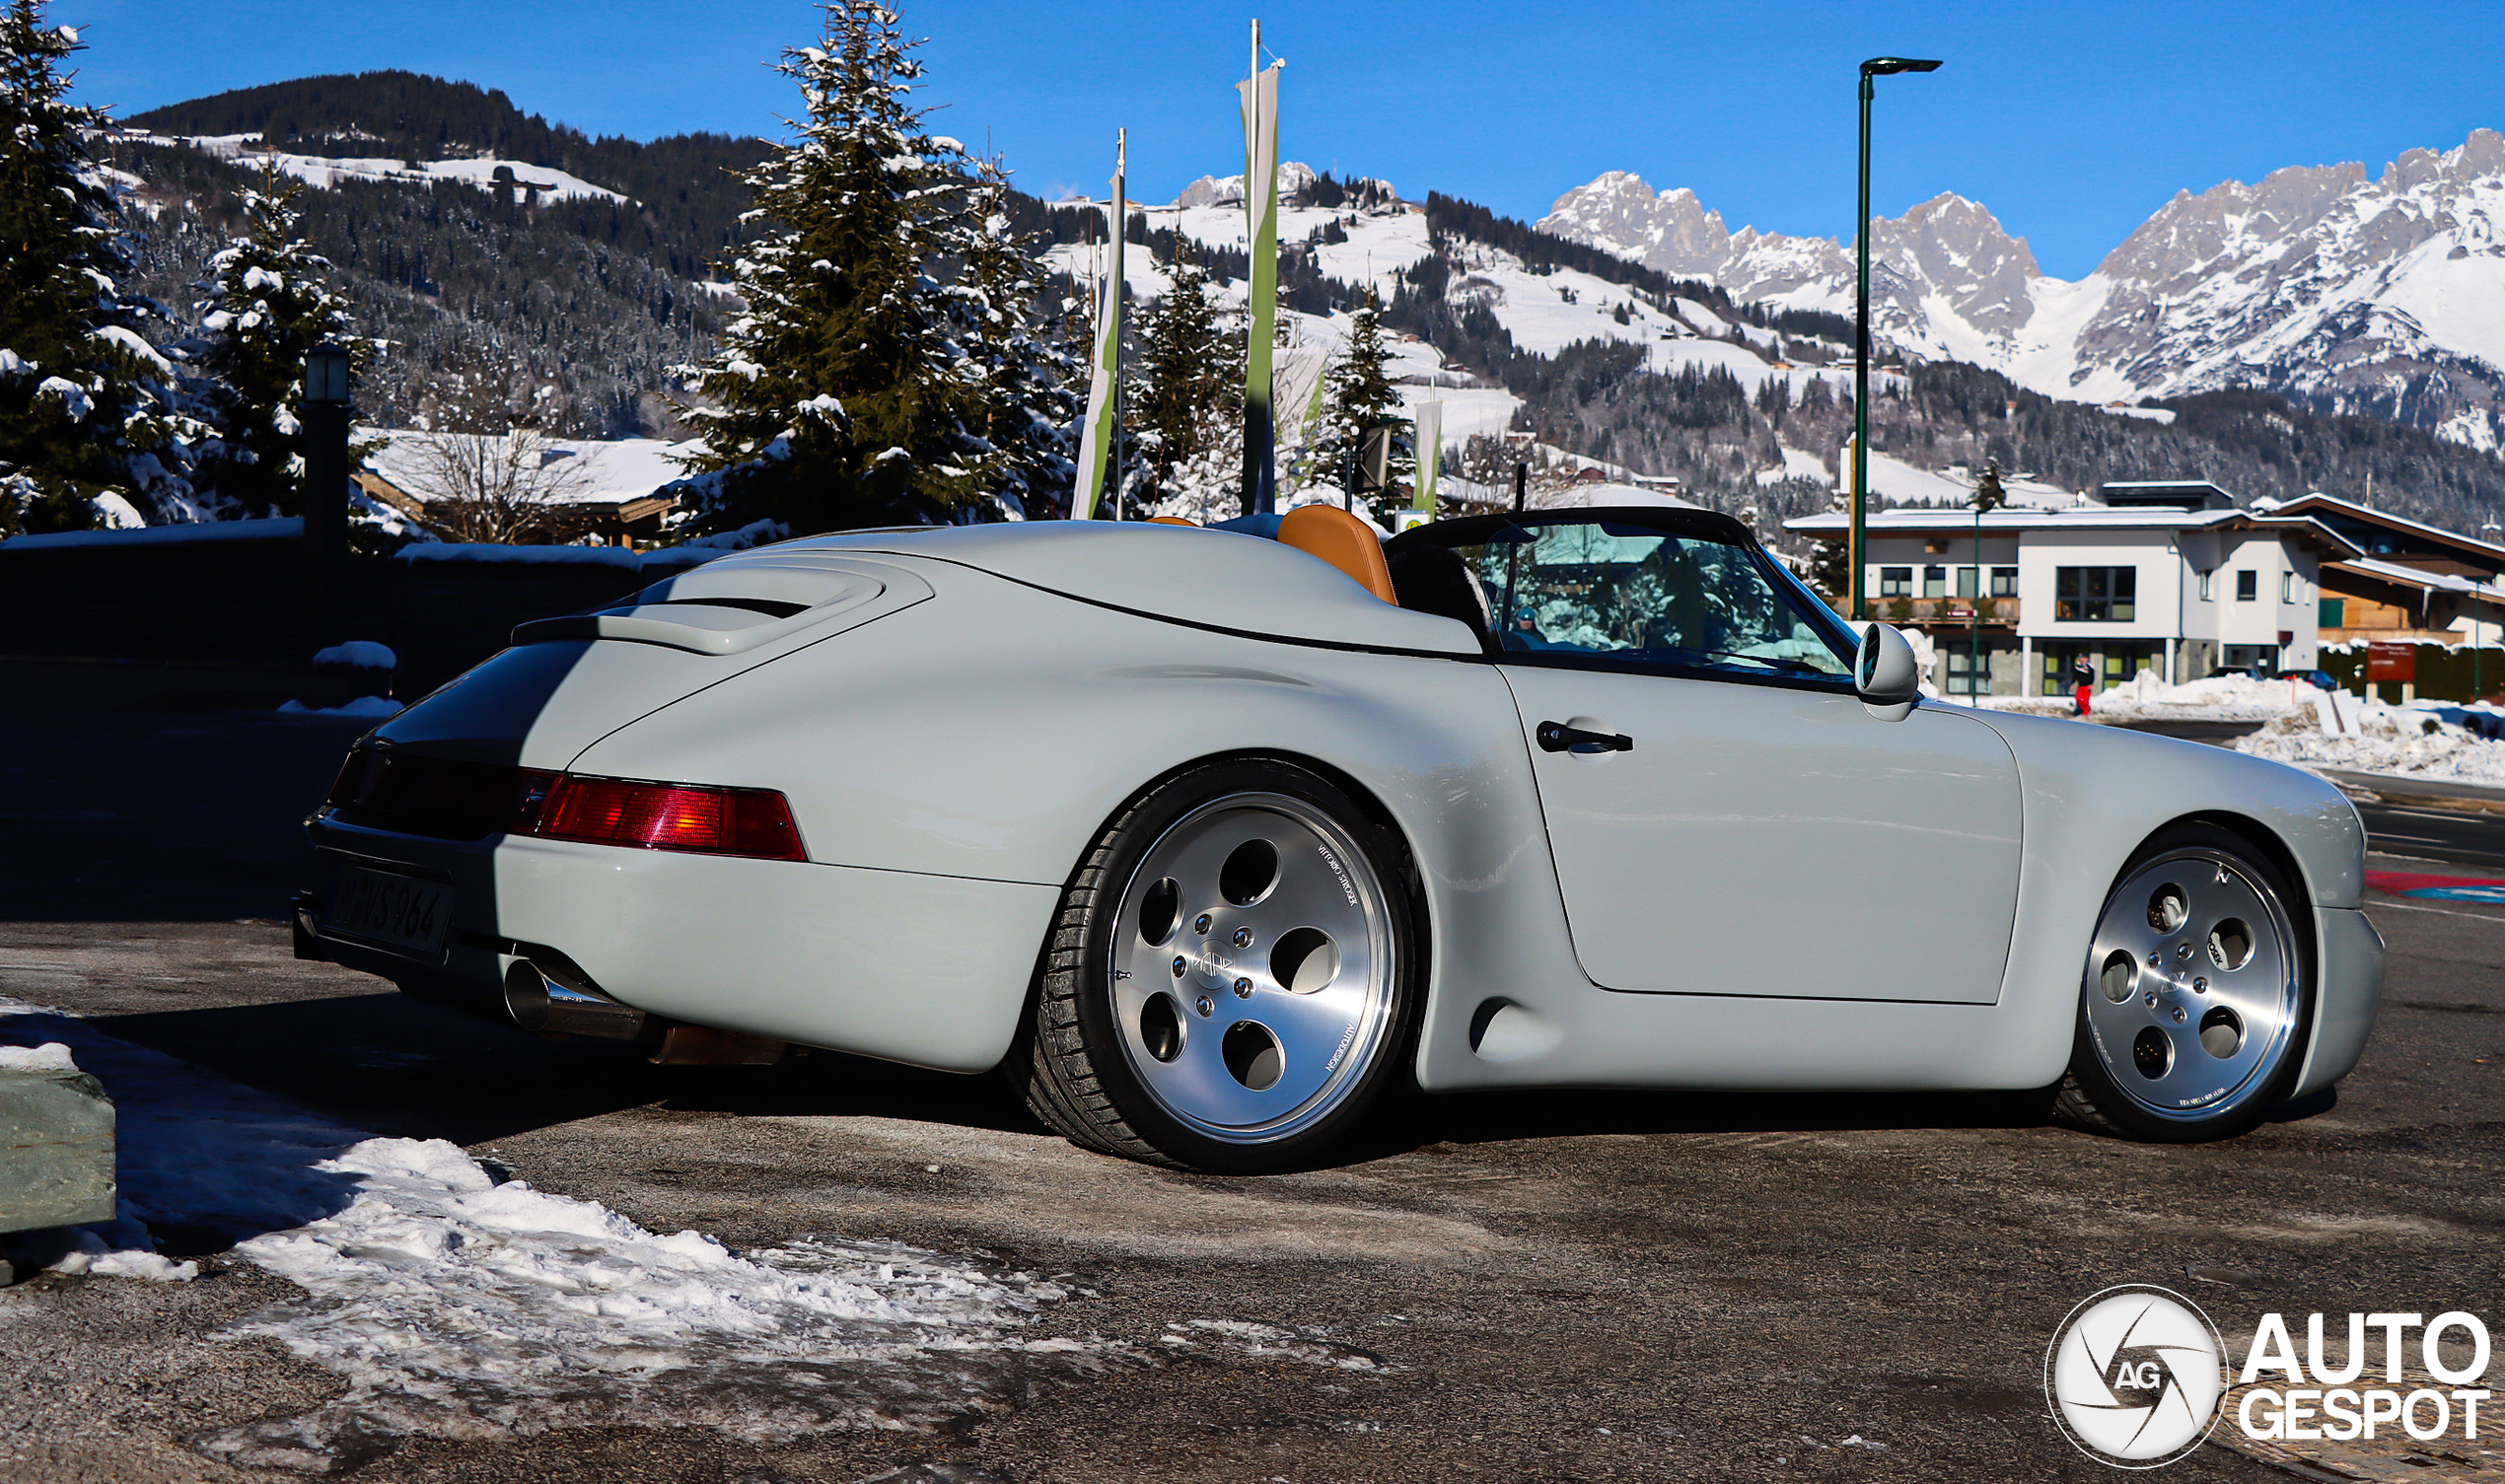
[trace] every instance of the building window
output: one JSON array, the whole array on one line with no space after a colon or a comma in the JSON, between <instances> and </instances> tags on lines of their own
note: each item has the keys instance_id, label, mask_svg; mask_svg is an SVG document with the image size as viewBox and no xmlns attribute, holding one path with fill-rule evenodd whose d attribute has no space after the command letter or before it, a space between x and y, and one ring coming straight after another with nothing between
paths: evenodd
<instances>
[{"instance_id":1,"label":"building window","mask_svg":"<svg viewBox=\"0 0 2505 1484\"><path fill-rule=\"evenodd\" d=\"M1991 568L1990 596L1997 598L2013 598L2017 597L2018 569L2014 566Z\"/></svg>"},{"instance_id":2,"label":"building window","mask_svg":"<svg viewBox=\"0 0 2505 1484\"><path fill-rule=\"evenodd\" d=\"M1963 599L1972 599L1978 596L1978 570L1970 566L1957 568L1956 587L1956 597Z\"/></svg>"},{"instance_id":3,"label":"building window","mask_svg":"<svg viewBox=\"0 0 2505 1484\"><path fill-rule=\"evenodd\" d=\"M2056 568L2055 618L2062 621L2128 622L2135 618L2136 568L2126 567L2060 567Z\"/></svg>"},{"instance_id":4,"label":"building window","mask_svg":"<svg viewBox=\"0 0 2505 1484\"><path fill-rule=\"evenodd\" d=\"M1947 648L1947 689L1949 694L1989 694L1990 654L1986 653L1972 653L1965 646Z\"/></svg>"},{"instance_id":5,"label":"building window","mask_svg":"<svg viewBox=\"0 0 2505 1484\"><path fill-rule=\"evenodd\" d=\"M2251 569L2240 569L2236 574L2236 601L2252 601L2257 600L2257 571Z\"/></svg>"},{"instance_id":6,"label":"building window","mask_svg":"<svg viewBox=\"0 0 2505 1484\"><path fill-rule=\"evenodd\" d=\"M1927 598L1940 598L1946 596L1947 584L1947 568L1943 565L1926 565L1923 570L1923 586L1922 597Z\"/></svg>"},{"instance_id":7,"label":"building window","mask_svg":"<svg viewBox=\"0 0 2505 1484\"><path fill-rule=\"evenodd\" d=\"M2318 601L2318 626L2325 628L2345 627L2344 601L2336 598L2326 598Z\"/></svg>"},{"instance_id":8,"label":"building window","mask_svg":"<svg viewBox=\"0 0 2505 1484\"><path fill-rule=\"evenodd\" d=\"M1911 568L1903 566L1881 567L1879 574L1879 595L1884 598L1897 598L1909 596L1911 585Z\"/></svg>"},{"instance_id":9,"label":"building window","mask_svg":"<svg viewBox=\"0 0 2505 1484\"><path fill-rule=\"evenodd\" d=\"M2203 569L2198 572L2198 600L2204 601L2212 601L2211 583L2213 574L2212 569Z\"/></svg>"},{"instance_id":10,"label":"building window","mask_svg":"<svg viewBox=\"0 0 2505 1484\"><path fill-rule=\"evenodd\" d=\"M2280 601L2284 603L2294 603L2297 600L2295 585L2295 574L2291 572L2282 572Z\"/></svg>"}]
</instances>

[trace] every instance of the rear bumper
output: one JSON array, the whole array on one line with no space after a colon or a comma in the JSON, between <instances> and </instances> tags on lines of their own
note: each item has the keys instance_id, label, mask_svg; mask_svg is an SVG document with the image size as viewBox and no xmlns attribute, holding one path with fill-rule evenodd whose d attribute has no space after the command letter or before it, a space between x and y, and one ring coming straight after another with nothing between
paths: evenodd
<instances>
[{"instance_id":1,"label":"rear bumper","mask_svg":"<svg viewBox=\"0 0 2505 1484\"><path fill-rule=\"evenodd\" d=\"M317 859L302 902L316 914L338 865L357 859L448 882L453 893L452 927L441 962L428 963L323 936L312 946L322 957L389 978L413 995L501 1017L503 956L518 944L551 947L581 966L602 991L652 1016L951 1071L979 1072L998 1065L1015 1033L1059 891L1052 886L816 864L728 858L505 836L472 842L430 840L317 819L310 828Z\"/></svg>"},{"instance_id":2,"label":"rear bumper","mask_svg":"<svg viewBox=\"0 0 2505 1484\"><path fill-rule=\"evenodd\" d=\"M2295 1095L2302 1096L2330 1086L2356 1065L2371 1029L2380 1001L2386 952L2383 940L2361 909L2316 908L2321 947L2314 1033Z\"/></svg>"}]
</instances>

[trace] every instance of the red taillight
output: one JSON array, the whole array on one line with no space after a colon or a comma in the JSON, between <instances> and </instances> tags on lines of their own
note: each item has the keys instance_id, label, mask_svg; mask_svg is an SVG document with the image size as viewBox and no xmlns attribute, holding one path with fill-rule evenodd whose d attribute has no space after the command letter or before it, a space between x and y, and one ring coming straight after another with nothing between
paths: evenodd
<instances>
[{"instance_id":1,"label":"red taillight","mask_svg":"<svg viewBox=\"0 0 2505 1484\"><path fill-rule=\"evenodd\" d=\"M522 826L528 833L563 840L797 861L807 859L784 795L770 790L719 788L560 775L553 781L535 821Z\"/></svg>"}]
</instances>

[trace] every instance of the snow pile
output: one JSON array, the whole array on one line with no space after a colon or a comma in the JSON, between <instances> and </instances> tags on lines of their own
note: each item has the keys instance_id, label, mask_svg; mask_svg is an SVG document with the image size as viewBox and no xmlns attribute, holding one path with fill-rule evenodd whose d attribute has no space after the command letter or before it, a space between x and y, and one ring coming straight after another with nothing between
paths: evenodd
<instances>
[{"instance_id":1,"label":"snow pile","mask_svg":"<svg viewBox=\"0 0 2505 1484\"><path fill-rule=\"evenodd\" d=\"M76 1232L56 1271L186 1279L198 1270L156 1253L150 1227L237 1237L233 1253L304 1288L307 1298L244 1318L221 1337L269 1340L343 1377L345 1393L306 1416L261 1422L196 1440L203 1452L241 1464L324 1471L413 1434L487 1438L575 1426L711 1425L748 1441L776 1442L826 1429L920 1430L1008 1407L1040 1373L1091 1373L1103 1364L1099 1346L1075 1340L1022 1338L1022 1325L1068 1292L1055 1282L899 1246L805 1236L781 1247L739 1253L694 1231L660 1236L597 1204L504 1182L446 1141L374 1138L191 1065L101 1033L82 1021L0 999L0 1040L42 1046L15 1055L75 1062L101 1078L118 1105L121 1218Z\"/></svg>"},{"instance_id":2,"label":"snow pile","mask_svg":"<svg viewBox=\"0 0 2505 1484\"><path fill-rule=\"evenodd\" d=\"M38 1072L75 1072L79 1071L69 1047L61 1042L49 1042L36 1046L0 1045L0 1071Z\"/></svg>"},{"instance_id":3,"label":"snow pile","mask_svg":"<svg viewBox=\"0 0 2505 1484\"><path fill-rule=\"evenodd\" d=\"M2130 680L2092 694L2091 716L2114 720L2265 721L2305 707L2320 693L2314 686L2285 679L2255 679L2238 674L2216 675L2176 685L2163 681L2153 670L2143 669ZM1990 709L2068 715L2075 709L2067 694L2056 697L1985 697L1982 703Z\"/></svg>"},{"instance_id":4,"label":"snow pile","mask_svg":"<svg viewBox=\"0 0 2505 1484\"><path fill-rule=\"evenodd\" d=\"M387 719L398 715L407 704L392 698L376 696L360 696L331 707L313 707L295 698L280 704L276 709L279 714L297 716L338 717L362 719Z\"/></svg>"},{"instance_id":5,"label":"snow pile","mask_svg":"<svg viewBox=\"0 0 2505 1484\"><path fill-rule=\"evenodd\" d=\"M339 666L362 669L394 670L396 666L396 654L385 644L368 640L351 640L317 651L311 661L316 666Z\"/></svg>"},{"instance_id":6,"label":"snow pile","mask_svg":"<svg viewBox=\"0 0 2505 1484\"><path fill-rule=\"evenodd\" d=\"M2480 732L2494 730L2493 713L2482 707L2474 726L2445 719L2448 711L2460 714L2463 708L2388 707L2369 703L2360 718L2356 736L2327 735L2314 707L2286 711L2256 733L2235 741L2238 751L2304 766L2505 785L2505 742L2487 740Z\"/></svg>"}]
</instances>

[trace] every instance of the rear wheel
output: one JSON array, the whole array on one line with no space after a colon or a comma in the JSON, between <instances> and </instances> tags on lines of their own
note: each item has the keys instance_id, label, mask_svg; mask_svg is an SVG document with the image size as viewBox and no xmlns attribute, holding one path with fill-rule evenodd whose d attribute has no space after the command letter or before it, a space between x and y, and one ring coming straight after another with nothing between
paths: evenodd
<instances>
[{"instance_id":1,"label":"rear wheel","mask_svg":"<svg viewBox=\"0 0 2505 1484\"><path fill-rule=\"evenodd\" d=\"M1408 1043L1413 1002L1412 915L1396 843L1335 785L1298 767L1258 760L1216 764L1176 776L1138 799L1103 832L1066 892L1042 968L1031 1024L1009 1069L1036 1113L1076 1143L1131 1158L1222 1172L1256 1172L1298 1165L1346 1132L1394 1077Z\"/></svg>"},{"instance_id":2,"label":"rear wheel","mask_svg":"<svg viewBox=\"0 0 2505 1484\"><path fill-rule=\"evenodd\" d=\"M2194 1142L2240 1136L2292 1093L2310 1028L2315 976L2310 938L2295 927L2290 904L2303 904L2290 883L2240 837L2215 825L2174 825L2151 840L2125 869L2103 908L2086 961L2072 1065L2057 1094L2056 1111L2068 1121L2091 1130L2158 1142Z\"/></svg>"}]
</instances>

